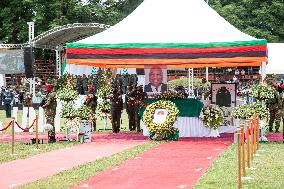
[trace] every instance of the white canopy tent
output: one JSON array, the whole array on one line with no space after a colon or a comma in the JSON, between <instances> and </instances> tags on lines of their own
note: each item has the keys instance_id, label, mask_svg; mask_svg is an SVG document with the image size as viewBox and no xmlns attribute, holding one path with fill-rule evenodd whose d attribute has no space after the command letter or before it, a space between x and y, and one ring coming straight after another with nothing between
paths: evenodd
<instances>
[{"instance_id":1,"label":"white canopy tent","mask_svg":"<svg viewBox=\"0 0 284 189\"><path fill-rule=\"evenodd\" d=\"M255 40L255 38L243 33L237 29L228 22L214 10L203 0L145 0L142 4L127 17L117 24L102 32L87 38L81 40L75 43L92 44L106 44L129 43L197 43L220 42L227 42L238 41Z\"/></svg>"},{"instance_id":2,"label":"white canopy tent","mask_svg":"<svg viewBox=\"0 0 284 189\"><path fill-rule=\"evenodd\" d=\"M73 73L77 73L81 66L88 66L84 70L98 66L105 65L101 60L95 61L91 58L87 59L79 59L80 52L75 52L76 59L70 57L75 53L72 48L80 49L86 48L87 51L82 54L93 54L91 45L114 44L127 44L129 48L136 48L131 44L207 44L207 47L224 47L232 42L243 42L234 46L250 46L252 41L257 41L257 39L240 31L233 26L222 17L203 0L143 0L145 1L127 17L117 24L102 32L92 36L67 45L67 64L65 72ZM240 66L239 63L248 63L244 66L251 66L253 61L255 65L261 66L261 62L266 61L264 58L253 60L249 63L249 58L242 58L241 60L233 61L227 59L220 60L216 60L220 66ZM204 63L212 63L208 66L219 66L211 64L215 61L207 59L198 66L204 66ZM186 62L193 63L186 68L196 65L195 59L191 61L187 58ZM128 63L120 65L126 68ZM223 63L233 62L233 64L225 64ZM177 68L177 66L173 66L170 68ZM110 46L110 51L114 51ZM182 65L178 68L184 68ZM147 63L148 59L143 63ZM122 68L118 66L115 68ZM134 66L127 66L133 68ZM266 45L266 43L260 45ZM202 53L203 51L198 52Z\"/></svg>"},{"instance_id":3,"label":"white canopy tent","mask_svg":"<svg viewBox=\"0 0 284 189\"><path fill-rule=\"evenodd\" d=\"M266 73L269 74L284 74L284 43L269 43L267 44L268 48L268 64L266 68Z\"/></svg>"}]
</instances>

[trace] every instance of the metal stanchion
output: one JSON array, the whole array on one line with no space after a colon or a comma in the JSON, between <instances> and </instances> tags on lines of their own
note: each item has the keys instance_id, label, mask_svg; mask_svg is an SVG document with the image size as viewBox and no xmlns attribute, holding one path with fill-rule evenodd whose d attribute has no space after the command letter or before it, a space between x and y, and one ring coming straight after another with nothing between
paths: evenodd
<instances>
[{"instance_id":1,"label":"metal stanchion","mask_svg":"<svg viewBox=\"0 0 284 189\"><path fill-rule=\"evenodd\" d=\"M247 150L246 155L247 153L247 167L250 168L250 126L249 125L245 125L247 126L246 129L246 136Z\"/></svg>"},{"instance_id":2,"label":"metal stanchion","mask_svg":"<svg viewBox=\"0 0 284 189\"><path fill-rule=\"evenodd\" d=\"M38 114L36 114L36 147L38 150Z\"/></svg>"},{"instance_id":3,"label":"metal stanchion","mask_svg":"<svg viewBox=\"0 0 284 189\"><path fill-rule=\"evenodd\" d=\"M241 130L239 129L237 129L237 139L238 145L237 145L238 161L238 189L241 189L242 188L241 177Z\"/></svg>"},{"instance_id":4,"label":"metal stanchion","mask_svg":"<svg viewBox=\"0 0 284 189\"><path fill-rule=\"evenodd\" d=\"M254 116L253 126L254 134L253 132L254 136L253 134L254 141L253 139L254 143L254 154L256 154L257 146L257 132L256 128L257 128L256 124L257 120L256 122L257 118L255 117Z\"/></svg>"},{"instance_id":5,"label":"metal stanchion","mask_svg":"<svg viewBox=\"0 0 284 189\"><path fill-rule=\"evenodd\" d=\"M259 148L259 133L260 135L259 130L259 117L257 117L256 120L256 132L257 130L256 135L257 147L257 151Z\"/></svg>"},{"instance_id":6,"label":"metal stanchion","mask_svg":"<svg viewBox=\"0 0 284 189\"><path fill-rule=\"evenodd\" d=\"M251 146L250 150L251 156L250 154L251 158L251 160L252 162L254 157L253 156L254 148L253 135L254 135L253 132L254 132L253 125L253 121L254 120L250 119L250 136L249 134L250 140L250 146Z\"/></svg>"},{"instance_id":7,"label":"metal stanchion","mask_svg":"<svg viewBox=\"0 0 284 189\"><path fill-rule=\"evenodd\" d=\"M245 168L245 149L244 144L245 146L244 139L245 141L244 136L244 124L242 124L240 125L241 139L241 145L242 161L242 173L244 177L246 175Z\"/></svg>"},{"instance_id":8,"label":"metal stanchion","mask_svg":"<svg viewBox=\"0 0 284 189\"><path fill-rule=\"evenodd\" d=\"M14 141L15 137L14 134L15 136L14 127L14 123L15 119L16 118L12 117L12 132L11 130L12 134L12 151L11 151L13 155L14 153Z\"/></svg>"}]
</instances>

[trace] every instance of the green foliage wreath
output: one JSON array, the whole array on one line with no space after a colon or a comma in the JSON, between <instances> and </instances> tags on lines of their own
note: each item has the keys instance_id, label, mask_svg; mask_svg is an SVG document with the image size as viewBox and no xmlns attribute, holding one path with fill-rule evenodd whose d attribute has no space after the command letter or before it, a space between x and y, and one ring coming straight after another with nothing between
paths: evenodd
<instances>
[{"instance_id":1,"label":"green foliage wreath","mask_svg":"<svg viewBox=\"0 0 284 189\"><path fill-rule=\"evenodd\" d=\"M177 118L179 111L177 107L174 102L169 101L161 100L147 106L142 118L144 123L147 127L149 131L150 135L150 138L154 140L177 140L178 138L178 129L172 127ZM154 113L157 108L162 109L166 109L168 112L168 114L165 122L159 124L153 123Z\"/></svg>"}]
</instances>

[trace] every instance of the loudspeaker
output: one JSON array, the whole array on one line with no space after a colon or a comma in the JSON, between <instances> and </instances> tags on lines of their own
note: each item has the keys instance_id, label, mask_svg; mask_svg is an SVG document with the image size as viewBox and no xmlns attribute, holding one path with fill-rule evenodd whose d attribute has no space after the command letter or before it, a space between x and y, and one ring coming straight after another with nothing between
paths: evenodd
<instances>
[{"instance_id":1,"label":"loudspeaker","mask_svg":"<svg viewBox=\"0 0 284 189\"><path fill-rule=\"evenodd\" d=\"M34 76L34 55L32 47L25 47L24 50L24 62L25 72L26 78L33 78Z\"/></svg>"},{"instance_id":2,"label":"loudspeaker","mask_svg":"<svg viewBox=\"0 0 284 189\"><path fill-rule=\"evenodd\" d=\"M136 71L137 75L145 75L145 73L144 69L138 69L137 67Z\"/></svg>"}]
</instances>

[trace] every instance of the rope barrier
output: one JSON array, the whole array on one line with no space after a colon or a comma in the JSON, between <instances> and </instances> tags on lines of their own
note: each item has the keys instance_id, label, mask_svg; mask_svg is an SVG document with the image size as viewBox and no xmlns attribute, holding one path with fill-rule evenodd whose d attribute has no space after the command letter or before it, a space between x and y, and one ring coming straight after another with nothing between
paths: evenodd
<instances>
[{"instance_id":1,"label":"rope barrier","mask_svg":"<svg viewBox=\"0 0 284 189\"><path fill-rule=\"evenodd\" d=\"M26 131L32 128L36 120L37 119L34 119L32 124L30 124L32 125L27 128L22 128L16 120L15 122L16 124L21 130Z\"/></svg>"},{"instance_id":2,"label":"rope barrier","mask_svg":"<svg viewBox=\"0 0 284 189\"><path fill-rule=\"evenodd\" d=\"M7 126L5 128L1 129L0 130L1 132L7 130L11 125L13 121L12 119Z\"/></svg>"},{"instance_id":3,"label":"rope barrier","mask_svg":"<svg viewBox=\"0 0 284 189\"><path fill-rule=\"evenodd\" d=\"M245 124L241 124L239 129L236 130L238 144L237 145L237 151L238 173L238 189L242 189L242 179L246 179L245 161L246 159L247 161L247 167L250 169L253 163L254 157L254 155L259 148L259 119L258 115L253 116L255 117L250 118L248 122L244 125ZM245 153L245 143L246 141L246 145L247 149ZM246 131L244 132L245 127Z\"/></svg>"}]
</instances>

